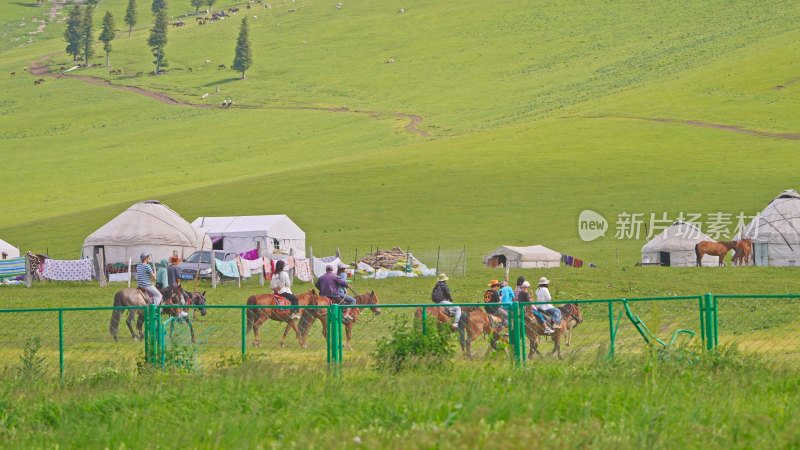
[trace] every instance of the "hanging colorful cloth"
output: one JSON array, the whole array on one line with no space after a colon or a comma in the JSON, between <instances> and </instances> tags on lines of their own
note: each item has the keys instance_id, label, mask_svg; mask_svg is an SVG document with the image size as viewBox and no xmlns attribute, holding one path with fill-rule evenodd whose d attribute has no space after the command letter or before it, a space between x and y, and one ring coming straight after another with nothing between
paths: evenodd
<instances>
[{"instance_id":1,"label":"hanging colorful cloth","mask_svg":"<svg viewBox=\"0 0 800 450\"><path fill-rule=\"evenodd\" d=\"M579 259L575 258L573 263L573 267L578 268L582 267L583 263L583 261Z\"/></svg>"},{"instance_id":2,"label":"hanging colorful cloth","mask_svg":"<svg viewBox=\"0 0 800 450\"><path fill-rule=\"evenodd\" d=\"M295 267L295 276L300 280L304 282L312 282L311 268L310 259L304 259L302 260L297 260Z\"/></svg>"}]
</instances>

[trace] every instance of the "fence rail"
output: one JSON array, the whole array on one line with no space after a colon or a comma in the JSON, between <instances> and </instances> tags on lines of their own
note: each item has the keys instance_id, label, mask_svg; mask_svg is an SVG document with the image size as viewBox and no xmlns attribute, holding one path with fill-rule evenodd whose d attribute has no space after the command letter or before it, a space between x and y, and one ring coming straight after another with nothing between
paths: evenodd
<instances>
[{"instance_id":1,"label":"fence rail","mask_svg":"<svg viewBox=\"0 0 800 450\"><path fill-rule=\"evenodd\" d=\"M281 306L226 305L186 306L188 315L167 314L173 306L0 309L0 377L35 359L41 362L44 373L61 378L79 376L105 370L131 371L149 367L161 370L175 368L195 371L222 366L235 359L264 357L302 365L327 364L337 372L345 364L367 361L381 339L390 339L393 327L416 326L427 334L438 316L438 304L422 304L298 306L302 317L292 326L287 314L277 314L281 321L269 320L259 323L262 316L286 308ZM555 305L575 304L580 313L580 323L571 316L561 323L572 324L557 340L562 352L569 358L594 357L600 351L607 359L622 353L642 352L650 346L665 347L697 339L707 351L721 344L736 345L740 350L765 354L776 360L795 363L800 361L800 341L794 339L800 329L800 319L796 319L800 295L704 295L697 296L626 298L551 302ZM508 306L508 327L483 329L469 347L473 353L494 352L492 336L507 343L508 358L516 364L523 363L549 342L547 337L533 334L537 323L530 313L530 303L513 303ZM469 310L484 311L485 303L462 303L454 305ZM462 343L469 334L463 325L453 338ZM452 318L442 318L442 324L449 324ZM478 323L476 319L468 318L468 323ZM117 328L118 340L111 334ZM259 331L257 347L254 332ZM550 339L556 352L556 339Z\"/></svg>"}]
</instances>

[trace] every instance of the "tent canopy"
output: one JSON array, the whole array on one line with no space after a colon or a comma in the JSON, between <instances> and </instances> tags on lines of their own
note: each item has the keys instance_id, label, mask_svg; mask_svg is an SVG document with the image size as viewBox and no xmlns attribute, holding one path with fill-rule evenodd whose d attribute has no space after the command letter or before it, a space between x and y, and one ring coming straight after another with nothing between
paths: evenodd
<instances>
[{"instance_id":1,"label":"tent canopy","mask_svg":"<svg viewBox=\"0 0 800 450\"><path fill-rule=\"evenodd\" d=\"M299 227L286 215L262 215L260 216L204 217L199 217L191 224L207 233L215 242L216 247L229 252L242 253L256 248L260 242L262 250L272 253L290 253L290 249L294 249L294 255L299 258L305 258L305 232Z\"/></svg>"},{"instance_id":2,"label":"tent canopy","mask_svg":"<svg viewBox=\"0 0 800 450\"><path fill-rule=\"evenodd\" d=\"M0 239L0 253L6 254L6 259L14 258L20 256L20 253L18 248Z\"/></svg>"},{"instance_id":3,"label":"tent canopy","mask_svg":"<svg viewBox=\"0 0 800 450\"><path fill-rule=\"evenodd\" d=\"M642 263L657 263L670 266L696 266L696 260L695 245L700 241L715 241L694 226L681 221L677 221L668 227L662 232L642 247ZM718 266L718 258L706 254L701 261L704 266Z\"/></svg>"},{"instance_id":4,"label":"tent canopy","mask_svg":"<svg viewBox=\"0 0 800 450\"><path fill-rule=\"evenodd\" d=\"M140 253L151 253L155 262L172 256L174 252L183 257L187 257L196 250L211 248L211 239L200 230L194 227L173 210L157 201L151 200L135 204L108 222L86 238L82 250L83 257L93 256L98 249L102 247L106 263L127 262L129 258L138 263Z\"/></svg>"},{"instance_id":5,"label":"tent canopy","mask_svg":"<svg viewBox=\"0 0 800 450\"><path fill-rule=\"evenodd\" d=\"M508 267L517 268L543 268L560 267L561 257L561 253L555 251L541 245L537 245L524 247L508 246L503 245L486 254L483 259L483 263L488 267L493 267L499 264L508 264Z\"/></svg>"},{"instance_id":6,"label":"tent canopy","mask_svg":"<svg viewBox=\"0 0 800 450\"><path fill-rule=\"evenodd\" d=\"M800 195L794 188L782 192L767 205L764 210L759 213L753 221L744 228L739 237L753 240L754 258L756 265L784 266L800 266Z\"/></svg>"}]
</instances>

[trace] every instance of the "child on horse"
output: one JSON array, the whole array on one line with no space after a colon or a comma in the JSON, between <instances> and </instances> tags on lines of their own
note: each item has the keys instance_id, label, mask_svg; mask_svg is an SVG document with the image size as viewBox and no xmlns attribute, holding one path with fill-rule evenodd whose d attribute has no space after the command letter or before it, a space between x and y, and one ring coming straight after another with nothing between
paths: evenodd
<instances>
[{"instance_id":1,"label":"child on horse","mask_svg":"<svg viewBox=\"0 0 800 450\"><path fill-rule=\"evenodd\" d=\"M431 294L431 299L434 303L448 305L454 304L449 287L445 282L449 279L443 272L438 276L438 280ZM462 313L461 308L457 306L448 307L454 312L454 321L452 325L453 330L457 330L458 328Z\"/></svg>"},{"instance_id":2,"label":"child on horse","mask_svg":"<svg viewBox=\"0 0 800 450\"><path fill-rule=\"evenodd\" d=\"M348 288L348 283L338 276L333 273L334 266L329 264L326 268L326 273L324 274L316 281L315 286L319 291L319 295L322 297L326 297L339 304L346 302L353 306L356 302L354 298L348 296L344 297L340 296L339 287ZM342 320L348 322L352 320L348 310L344 310Z\"/></svg>"},{"instance_id":3,"label":"child on horse","mask_svg":"<svg viewBox=\"0 0 800 450\"><path fill-rule=\"evenodd\" d=\"M532 298L529 292L530 284L528 281L523 281L520 287L521 289L517 298L518 302L523 303L530 303ZM548 335L553 334L554 330L549 327L543 315L532 305L531 310L532 314L543 324L544 328L544 333Z\"/></svg>"}]
</instances>

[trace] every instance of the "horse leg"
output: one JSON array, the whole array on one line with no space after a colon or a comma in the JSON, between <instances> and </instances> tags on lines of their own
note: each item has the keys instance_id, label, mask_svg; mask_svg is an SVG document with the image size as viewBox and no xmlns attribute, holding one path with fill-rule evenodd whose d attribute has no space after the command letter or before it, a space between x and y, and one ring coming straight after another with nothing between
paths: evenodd
<instances>
[{"instance_id":1,"label":"horse leg","mask_svg":"<svg viewBox=\"0 0 800 450\"><path fill-rule=\"evenodd\" d=\"M191 339L192 344L195 344L195 334L194 334L192 321L187 320L188 325L189 327Z\"/></svg>"},{"instance_id":2,"label":"horse leg","mask_svg":"<svg viewBox=\"0 0 800 450\"><path fill-rule=\"evenodd\" d=\"M353 322L349 322L345 324L346 338L345 346L348 350L352 350L352 348L350 344Z\"/></svg>"},{"instance_id":3,"label":"horse leg","mask_svg":"<svg viewBox=\"0 0 800 450\"><path fill-rule=\"evenodd\" d=\"M128 327L131 334L133 340L136 341L137 337L134 332L132 324L134 311L130 310L128 312L128 316L126 320L126 323Z\"/></svg>"},{"instance_id":4,"label":"horse leg","mask_svg":"<svg viewBox=\"0 0 800 450\"><path fill-rule=\"evenodd\" d=\"M561 361L562 357L560 346L560 340L562 332L560 331L554 334L553 333L553 337L554 347L552 353L551 351L551 356L556 354Z\"/></svg>"},{"instance_id":5,"label":"horse leg","mask_svg":"<svg viewBox=\"0 0 800 450\"><path fill-rule=\"evenodd\" d=\"M301 333L299 329L295 320L292 320L289 322L296 334L300 347L305 348L309 347L307 345L302 338Z\"/></svg>"},{"instance_id":6,"label":"horse leg","mask_svg":"<svg viewBox=\"0 0 800 450\"><path fill-rule=\"evenodd\" d=\"M260 326L263 321L260 314L259 313L257 317L253 322L252 327L254 335L254 346L258 347L260 344L258 330Z\"/></svg>"},{"instance_id":7,"label":"horse leg","mask_svg":"<svg viewBox=\"0 0 800 450\"><path fill-rule=\"evenodd\" d=\"M118 333L119 321L121 317L121 310L112 310L112 316L109 329L110 333L116 342L118 339Z\"/></svg>"},{"instance_id":8,"label":"horse leg","mask_svg":"<svg viewBox=\"0 0 800 450\"><path fill-rule=\"evenodd\" d=\"M291 327L290 322L287 322L286 325L285 329L282 336L280 343L280 347L285 347L285 340Z\"/></svg>"}]
</instances>

